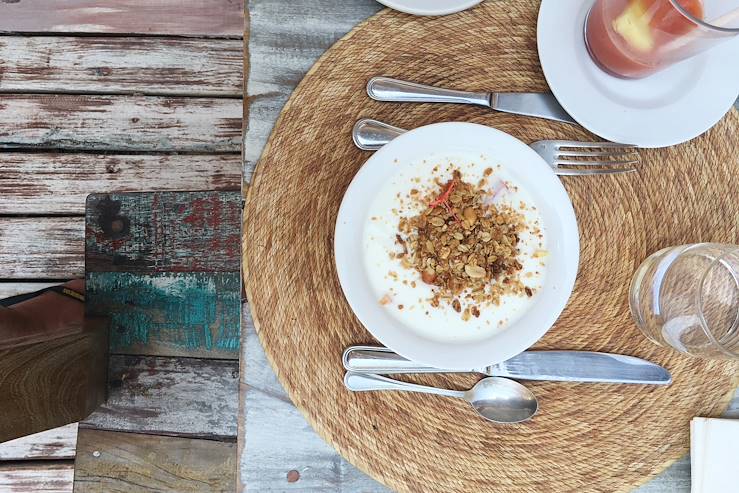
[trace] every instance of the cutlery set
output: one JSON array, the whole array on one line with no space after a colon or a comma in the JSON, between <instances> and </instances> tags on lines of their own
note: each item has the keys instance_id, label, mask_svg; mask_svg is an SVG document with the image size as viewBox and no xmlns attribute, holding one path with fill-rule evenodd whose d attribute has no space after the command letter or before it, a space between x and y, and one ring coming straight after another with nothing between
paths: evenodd
<instances>
[{"instance_id":1,"label":"cutlery set","mask_svg":"<svg viewBox=\"0 0 739 493\"><path fill-rule=\"evenodd\" d=\"M358 392L388 390L427 393L466 400L483 418L496 423L517 423L530 419L538 411L538 403L533 393L523 385L511 379L570 382L668 385L672 381L670 373L663 367L645 360L630 356L598 352L576 351L526 351L504 362L482 368L463 370L452 370L429 367L406 359L385 347L365 346L351 346L344 351L342 359L345 370L344 385L351 391ZM381 376L385 374L415 374L420 373L476 373L488 375L467 391L443 389L404 382Z\"/></svg>"},{"instance_id":2,"label":"cutlery set","mask_svg":"<svg viewBox=\"0 0 739 493\"><path fill-rule=\"evenodd\" d=\"M383 77L374 77L367 83L367 93L373 100L390 102L441 103L467 104L488 107L498 111L570 123L576 123L550 93L480 93L446 89ZM549 164L558 176L608 175L635 172L632 166L639 162L638 150L635 146L610 142L584 142L564 140L541 140L528 145ZM352 136L355 145L362 150L377 150L407 130L372 119L361 119L354 126Z\"/></svg>"}]
</instances>

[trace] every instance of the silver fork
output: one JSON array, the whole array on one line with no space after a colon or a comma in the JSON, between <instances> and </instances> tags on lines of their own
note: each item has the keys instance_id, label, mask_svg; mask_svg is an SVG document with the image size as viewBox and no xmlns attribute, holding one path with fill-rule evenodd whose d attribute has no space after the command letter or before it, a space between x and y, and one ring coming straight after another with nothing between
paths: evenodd
<instances>
[{"instance_id":1,"label":"silver fork","mask_svg":"<svg viewBox=\"0 0 739 493\"><path fill-rule=\"evenodd\" d=\"M636 172L634 167L625 167L636 164L640 161L636 146L607 142L586 142L559 140L542 140L529 144L553 169L555 174L563 176L600 175ZM365 150L377 150L398 136L406 132L406 130L372 119L362 119L355 124L352 134L353 141L358 148ZM598 165L603 168L591 168ZM589 168L576 168L584 166Z\"/></svg>"}]
</instances>

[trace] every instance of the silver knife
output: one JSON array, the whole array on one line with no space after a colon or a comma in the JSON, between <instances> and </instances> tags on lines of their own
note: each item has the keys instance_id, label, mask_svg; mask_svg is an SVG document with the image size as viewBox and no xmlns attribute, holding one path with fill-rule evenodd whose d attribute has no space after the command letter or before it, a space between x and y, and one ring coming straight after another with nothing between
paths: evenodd
<instances>
[{"instance_id":1,"label":"silver knife","mask_svg":"<svg viewBox=\"0 0 739 493\"><path fill-rule=\"evenodd\" d=\"M471 92L446 89L384 77L374 77L367 82L367 93L371 98L378 101L400 102L435 103L457 103L484 106L498 111L547 119L569 123L577 122L566 112L551 93L523 93Z\"/></svg>"},{"instance_id":2,"label":"silver knife","mask_svg":"<svg viewBox=\"0 0 739 493\"><path fill-rule=\"evenodd\" d=\"M377 374L418 373L449 373L472 372L515 379L575 382L590 382L667 385L672 381L670 373L664 368L654 363L635 357L609 353L578 351L526 351L504 362L483 368L464 370L449 370L433 368L410 361L384 347L364 346L351 346L344 351L343 358L344 368L349 371Z\"/></svg>"}]
</instances>

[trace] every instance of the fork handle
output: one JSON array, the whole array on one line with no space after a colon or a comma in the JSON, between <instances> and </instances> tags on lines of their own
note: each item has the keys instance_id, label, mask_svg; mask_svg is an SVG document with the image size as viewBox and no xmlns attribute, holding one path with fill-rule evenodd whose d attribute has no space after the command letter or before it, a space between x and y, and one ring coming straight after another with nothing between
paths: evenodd
<instances>
[{"instance_id":1,"label":"fork handle","mask_svg":"<svg viewBox=\"0 0 739 493\"><path fill-rule=\"evenodd\" d=\"M404 373L465 373L472 370L452 370L438 369L414 362L402 357L386 347L362 346L351 346L345 350L343 357L343 365L346 370L361 373L385 374Z\"/></svg>"},{"instance_id":2,"label":"fork handle","mask_svg":"<svg viewBox=\"0 0 739 493\"><path fill-rule=\"evenodd\" d=\"M406 132L406 130L372 119L361 119L355 125L352 134L353 141L357 147L363 150L369 150L374 151L379 149L392 140L402 134Z\"/></svg>"},{"instance_id":3,"label":"fork handle","mask_svg":"<svg viewBox=\"0 0 739 493\"><path fill-rule=\"evenodd\" d=\"M446 89L384 77L374 77L368 81L367 92L370 97L378 101L397 102L438 103L457 103L490 106L490 94L482 92L472 92Z\"/></svg>"}]
</instances>

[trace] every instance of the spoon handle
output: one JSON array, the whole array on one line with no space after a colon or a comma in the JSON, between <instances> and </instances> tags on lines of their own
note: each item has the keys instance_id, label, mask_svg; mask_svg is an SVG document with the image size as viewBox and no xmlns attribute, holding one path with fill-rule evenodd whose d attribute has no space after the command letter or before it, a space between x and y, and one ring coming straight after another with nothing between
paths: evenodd
<instances>
[{"instance_id":1,"label":"spoon handle","mask_svg":"<svg viewBox=\"0 0 739 493\"><path fill-rule=\"evenodd\" d=\"M344 379L344 383L347 389L357 392L384 390L389 390L408 391L440 395L442 396L458 398L464 398L465 392L419 385L395 380L389 378L371 374L363 374L352 372L346 372Z\"/></svg>"}]
</instances>

